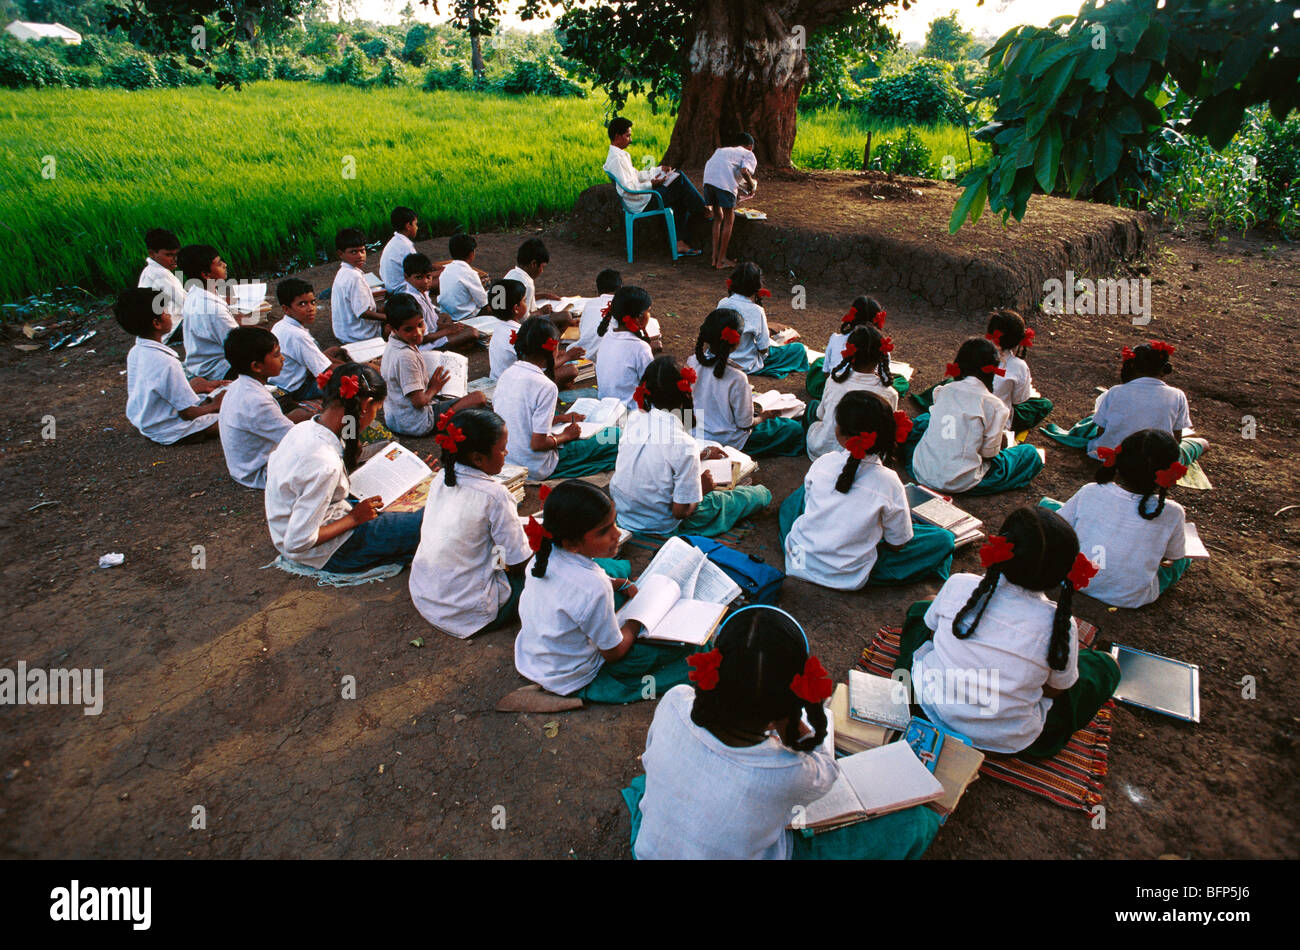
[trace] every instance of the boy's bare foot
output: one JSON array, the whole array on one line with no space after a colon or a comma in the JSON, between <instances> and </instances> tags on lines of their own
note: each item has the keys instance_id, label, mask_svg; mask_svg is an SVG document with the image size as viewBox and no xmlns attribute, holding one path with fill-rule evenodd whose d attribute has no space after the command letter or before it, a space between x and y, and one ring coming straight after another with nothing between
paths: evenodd
<instances>
[{"instance_id":1,"label":"boy's bare foot","mask_svg":"<svg viewBox=\"0 0 1300 950\"><path fill-rule=\"evenodd\" d=\"M727 259L722 259L719 263L715 264L715 269L733 269L737 266L734 261Z\"/></svg>"}]
</instances>

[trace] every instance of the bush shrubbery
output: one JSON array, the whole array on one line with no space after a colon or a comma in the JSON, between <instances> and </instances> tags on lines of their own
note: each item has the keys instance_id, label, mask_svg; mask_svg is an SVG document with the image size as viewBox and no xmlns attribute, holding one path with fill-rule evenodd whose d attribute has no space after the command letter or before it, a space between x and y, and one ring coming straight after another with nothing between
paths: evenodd
<instances>
[{"instance_id":1,"label":"bush shrubbery","mask_svg":"<svg viewBox=\"0 0 1300 950\"><path fill-rule=\"evenodd\" d=\"M964 124L966 117L963 95L956 85L950 64L932 60L919 60L905 72L881 77L872 81L862 102L867 113L876 118L923 123L949 122Z\"/></svg>"},{"instance_id":2,"label":"bush shrubbery","mask_svg":"<svg viewBox=\"0 0 1300 950\"><path fill-rule=\"evenodd\" d=\"M931 153L914 129L908 127L899 139L886 139L873 148L868 168L884 171L888 173L931 178L937 177L937 172L931 160Z\"/></svg>"},{"instance_id":3,"label":"bush shrubbery","mask_svg":"<svg viewBox=\"0 0 1300 950\"><path fill-rule=\"evenodd\" d=\"M60 86L66 85L65 71L53 51L43 44L21 42L6 35L0 41L0 87L14 88Z\"/></svg>"},{"instance_id":4,"label":"bush shrubbery","mask_svg":"<svg viewBox=\"0 0 1300 950\"><path fill-rule=\"evenodd\" d=\"M114 86L129 90L152 88L158 88L163 85L151 58L142 54L129 56L118 62L108 64L103 71L103 85Z\"/></svg>"}]
</instances>

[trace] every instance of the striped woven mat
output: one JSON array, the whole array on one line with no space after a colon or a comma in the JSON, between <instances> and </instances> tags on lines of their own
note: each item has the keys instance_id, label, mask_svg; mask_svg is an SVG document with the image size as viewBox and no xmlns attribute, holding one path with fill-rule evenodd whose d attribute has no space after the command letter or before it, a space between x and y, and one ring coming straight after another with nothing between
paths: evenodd
<instances>
[{"instance_id":1,"label":"striped woven mat","mask_svg":"<svg viewBox=\"0 0 1300 950\"><path fill-rule=\"evenodd\" d=\"M1108 769L1108 755L1114 706L1113 699L1102 707L1089 725L1075 733L1062 751L1049 759L1033 759L1016 756L999 758L987 756L980 770L982 775L1007 783L1063 807L1087 813L1102 800L1103 781ZM858 664L860 670L889 677L899 654L901 627L884 627L864 650ZM1085 645L1096 635L1093 627L1083 639Z\"/></svg>"}]
</instances>

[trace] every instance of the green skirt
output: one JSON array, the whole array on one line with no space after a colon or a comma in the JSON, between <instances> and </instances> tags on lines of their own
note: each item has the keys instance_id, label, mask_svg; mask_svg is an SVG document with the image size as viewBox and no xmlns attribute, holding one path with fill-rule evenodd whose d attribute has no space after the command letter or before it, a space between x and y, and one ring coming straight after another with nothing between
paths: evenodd
<instances>
[{"instance_id":1,"label":"green skirt","mask_svg":"<svg viewBox=\"0 0 1300 950\"><path fill-rule=\"evenodd\" d=\"M577 440L560 445L558 465L549 477L550 479L573 478L596 474L613 470L616 462L621 429L611 426L596 433L589 438Z\"/></svg>"},{"instance_id":2,"label":"green skirt","mask_svg":"<svg viewBox=\"0 0 1300 950\"><path fill-rule=\"evenodd\" d=\"M773 500L770 490L764 486L742 486L729 490L716 490L706 494L693 514L682 522L673 534L691 534L712 537L730 530L740 521L757 514L769 506Z\"/></svg>"},{"instance_id":3,"label":"green skirt","mask_svg":"<svg viewBox=\"0 0 1300 950\"><path fill-rule=\"evenodd\" d=\"M759 423L752 430L744 445L744 451L753 458L780 457L796 457L804 454L806 447L806 440L804 427L798 420L789 418L772 418Z\"/></svg>"},{"instance_id":4,"label":"green skirt","mask_svg":"<svg viewBox=\"0 0 1300 950\"><path fill-rule=\"evenodd\" d=\"M595 679L590 683L570 695L579 697L588 702L607 704L625 704L645 699L655 699L674 686L688 682L690 669L686 661L687 657L698 651L698 647L661 644L638 640L620 660L603 663Z\"/></svg>"},{"instance_id":5,"label":"green skirt","mask_svg":"<svg viewBox=\"0 0 1300 950\"><path fill-rule=\"evenodd\" d=\"M748 375L778 378L783 378L793 372L805 372L809 367L806 347L802 343L794 342L786 345L770 347L762 367Z\"/></svg>"}]
</instances>

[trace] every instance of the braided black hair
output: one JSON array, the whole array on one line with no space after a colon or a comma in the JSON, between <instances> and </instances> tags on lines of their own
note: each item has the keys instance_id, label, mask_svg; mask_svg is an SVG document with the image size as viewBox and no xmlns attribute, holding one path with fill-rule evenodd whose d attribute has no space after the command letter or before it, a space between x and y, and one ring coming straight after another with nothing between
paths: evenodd
<instances>
[{"instance_id":1,"label":"braided black hair","mask_svg":"<svg viewBox=\"0 0 1300 950\"><path fill-rule=\"evenodd\" d=\"M892 409L882 397L874 393L861 390L854 390L845 394L836 406L834 421L839 433L846 438L866 433L875 433L875 441L868 454L877 454L886 466L892 461L896 445L896 424ZM853 485L860 462L850 453L835 485L836 491L847 494Z\"/></svg>"},{"instance_id":2,"label":"braided black hair","mask_svg":"<svg viewBox=\"0 0 1300 950\"><path fill-rule=\"evenodd\" d=\"M569 479L554 488L547 497L543 509L543 522L550 536L543 538L534 558L532 572L535 577L544 578L552 549L566 541L580 541L589 532L598 527L609 514L613 505L612 500L601 488L579 479Z\"/></svg>"},{"instance_id":3,"label":"braided black hair","mask_svg":"<svg viewBox=\"0 0 1300 950\"><path fill-rule=\"evenodd\" d=\"M1142 495L1138 505L1138 513L1145 520L1153 520L1163 512L1169 488L1157 484L1156 473L1168 468L1180 458L1180 442L1172 433L1156 429L1143 429L1129 435L1119 444L1113 466L1103 466L1098 469L1094 480L1099 484L1106 484L1118 478L1122 488ZM1154 510L1148 511L1148 503L1153 494L1158 497Z\"/></svg>"},{"instance_id":4,"label":"braided black hair","mask_svg":"<svg viewBox=\"0 0 1300 950\"><path fill-rule=\"evenodd\" d=\"M368 363L348 363L333 369L324 391L323 404L327 406L338 404L344 408L344 458L345 470L350 473L357 467L360 453L359 429L362 402L366 397L381 402L387 397L387 386L380 372ZM356 394L349 398L344 398L340 391L343 379L355 376L358 387ZM346 425L348 419L352 420L351 426Z\"/></svg>"},{"instance_id":5,"label":"braided black hair","mask_svg":"<svg viewBox=\"0 0 1300 950\"><path fill-rule=\"evenodd\" d=\"M710 313L701 326L695 347L695 359L701 366L707 368L712 367L715 378L722 379L725 373L728 359L738 344L725 341L721 336L725 329L733 330L738 338L743 331L743 318L736 310L728 308L718 308Z\"/></svg>"},{"instance_id":6,"label":"braided black hair","mask_svg":"<svg viewBox=\"0 0 1300 950\"><path fill-rule=\"evenodd\" d=\"M516 334L514 349L519 360L531 361L540 355L544 355L545 359L544 371L548 379L555 382L555 350L546 348L546 341L556 340L558 348L559 332L554 323L547 317L529 317L522 322Z\"/></svg>"},{"instance_id":7,"label":"braided black hair","mask_svg":"<svg viewBox=\"0 0 1300 950\"><path fill-rule=\"evenodd\" d=\"M1020 347L1026 335L1026 325L1022 316L1015 310L1004 308L993 310L990 314L985 335L992 336L996 333L998 338L995 345L1004 350L1014 351Z\"/></svg>"},{"instance_id":8,"label":"braided black hair","mask_svg":"<svg viewBox=\"0 0 1300 950\"><path fill-rule=\"evenodd\" d=\"M1011 583L1032 591L1046 591L1054 587L1060 588L1057 600L1047 658L1050 669L1063 670L1069 658L1073 587L1067 577L1079 552L1078 538L1072 527L1058 513L1042 507L1021 507L1008 514L998 533L1013 546L1013 557L991 566L953 620L952 629L955 638L964 639L972 636L1002 576Z\"/></svg>"},{"instance_id":9,"label":"braided black hair","mask_svg":"<svg viewBox=\"0 0 1300 950\"><path fill-rule=\"evenodd\" d=\"M850 321L841 323L841 332L851 333L853 329L864 326L875 326L875 317L878 312L884 312L885 308L873 297L865 295L858 295L849 306L854 315Z\"/></svg>"},{"instance_id":10,"label":"braided black hair","mask_svg":"<svg viewBox=\"0 0 1300 950\"><path fill-rule=\"evenodd\" d=\"M603 337L606 333L612 321L616 328L624 332L632 333L623 322L624 317L638 318L650 309L652 302L650 294L640 287L625 284L616 290L606 312L597 328L597 335ZM643 328L636 331L634 335L648 343L648 339Z\"/></svg>"},{"instance_id":11,"label":"braided black hair","mask_svg":"<svg viewBox=\"0 0 1300 950\"><path fill-rule=\"evenodd\" d=\"M522 282L511 279L502 279L492 283L488 290L488 306L494 316L503 321L512 321L515 315L514 311L518 305L527 295L527 290Z\"/></svg>"},{"instance_id":12,"label":"braided black hair","mask_svg":"<svg viewBox=\"0 0 1300 950\"><path fill-rule=\"evenodd\" d=\"M846 342L846 348L850 345L856 349L851 356L843 356L831 372L831 378L837 382L844 382L854 371L867 372L874 370L883 385L889 386L892 382L892 375L888 353L884 352L883 346L884 336L873 324L856 327L850 334Z\"/></svg>"},{"instance_id":13,"label":"braided black hair","mask_svg":"<svg viewBox=\"0 0 1300 950\"><path fill-rule=\"evenodd\" d=\"M452 418L449 424L456 426L466 438L457 444L455 453L449 451L445 446L441 450L441 465L444 475L444 481L447 486L456 486L455 465L457 461L467 465L470 454L476 453L484 455L489 454L500 438L505 428L505 421L492 410L481 408L460 409Z\"/></svg>"},{"instance_id":14,"label":"braided black hair","mask_svg":"<svg viewBox=\"0 0 1300 950\"><path fill-rule=\"evenodd\" d=\"M648 365L641 378L641 383L648 391L645 400L645 410L656 408L670 412L687 410L693 408L692 396L680 388L679 383L684 377L673 356L663 355L656 358Z\"/></svg>"},{"instance_id":15,"label":"braided black hair","mask_svg":"<svg viewBox=\"0 0 1300 950\"><path fill-rule=\"evenodd\" d=\"M737 265L730 275L728 286L732 293L747 298L755 298L762 288L762 272L758 265L752 262L744 262Z\"/></svg>"},{"instance_id":16,"label":"braided black hair","mask_svg":"<svg viewBox=\"0 0 1300 950\"><path fill-rule=\"evenodd\" d=\"M955 361L959 369L958 379L972 376L980 379L989 391L993 392L994 373L990 370L986 371L983 367L997 367L999 360L998 351L992 342L982 337L970 337L962 343L958 350Z\"/></svg>"},{"instance_id":17,"label":"braided black hair","mask_svg":"<svg viewBox=\"0 0 1300 950\"><path fill-rule=\"evenodd\" d=\"M1172 372L1171 355L1166 351L1155 347L1148 343L1143 343L1132 349L1135 356L1122 362L1121 371L1121 382L1127 382L1140 377L1151 377L1160 378Z\"/></svg>"},{"instance_id":18,"label":"braided black hair","mask_svg":"<svg viewBox=\"0 0 1300 950\"><path fill-rule=\"evenodd\" d=\"M716 686L709 690L696 689L691 718L695 724L715 734L730 729L760 731L773 721L785 725L781 739L788 747L803 752L812 751L824 741L828 727L823 704L803 700L790 689L795 676L802 674L809 654L804 637L796 625L783 611L767 608L751 608L724 623L715 643L715 649L722 654ZM800 739L798 735L800 713L806 713L814 734Z\"/></svg>"}]
</instances>

